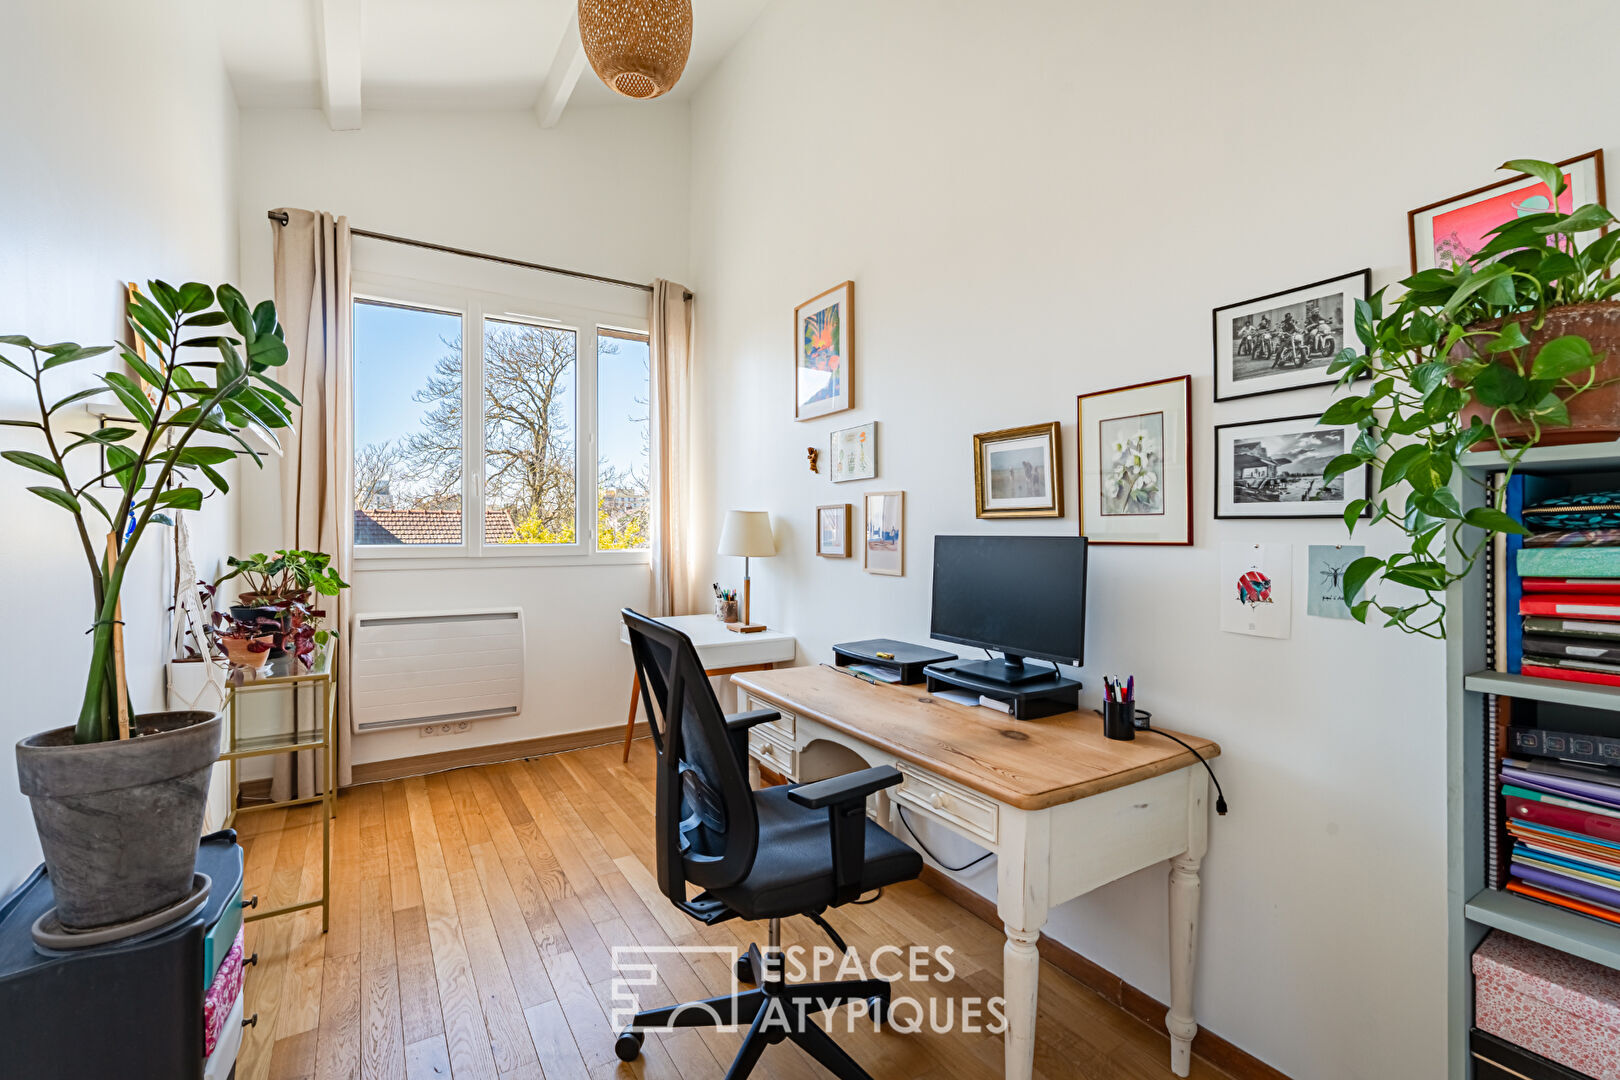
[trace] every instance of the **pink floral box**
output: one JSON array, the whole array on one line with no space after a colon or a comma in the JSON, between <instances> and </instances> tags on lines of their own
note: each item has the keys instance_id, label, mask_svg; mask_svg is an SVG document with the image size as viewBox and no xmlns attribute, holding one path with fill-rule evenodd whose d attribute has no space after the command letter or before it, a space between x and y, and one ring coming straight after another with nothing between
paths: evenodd
<instances>
[{"instance_id":1,"label":"pink floral box","mask_svg":"<svg viewBox=\"0 0 1620 1080\"><path fill-rule=\"evenodd\" d=\"M1599 1080L1620 1080L1620 972L1496 930L1475 951L1472 962L1475 984L1475 1023L1478 1028Z\"/></svg>"},{"instance_id":2,"label":"pink floral box","mask_svg":"<svg viewBox=\"0 0 1620 1080\"><path fill-rule=\"evenodd\" d=\"M230 1015L242 988L244 968L244 932L239 928L233 945L220 965L212 984L205 995L204 1006L205 1038L205 1058L212 1054L222 1032L223 1026Z\"/></svg>"}]
</instances>

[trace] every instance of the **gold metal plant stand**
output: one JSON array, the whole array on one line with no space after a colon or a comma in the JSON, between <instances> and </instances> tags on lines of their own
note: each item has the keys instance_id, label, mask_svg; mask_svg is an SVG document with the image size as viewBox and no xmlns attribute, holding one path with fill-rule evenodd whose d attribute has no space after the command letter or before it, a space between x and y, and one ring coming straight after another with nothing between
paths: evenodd
<instances>
[{"instance_id":1,"label":"gold metal plant stand","mask_svg":"<svg viewBox=\"0 0 1620 1080\"><path fill-rule=\"evenodd\" d=\"M329 928L331 885L331 821L335 815L335 762L334 758L336 705L334 669L336 643L320 651L309 671L300 670L294 659L280 660L257 672L233 667L228 676L226 738L220 760L228 762L231 806L225 825L230 828L238 815L322 803L322 897L260 912L256 895L243 903L254 910L244 921L253 921L319 906L322 910L322 933ZM243 758L321 750L318 759L322 774L322 794L238 807L238 763ZM238 731L238 699L243 694L288 692L292 695L293 731L243 738ZM299 723L301 691L307 690L313 707L319 697L319 728L304 730Z\"/></svg>"}]
</instances>

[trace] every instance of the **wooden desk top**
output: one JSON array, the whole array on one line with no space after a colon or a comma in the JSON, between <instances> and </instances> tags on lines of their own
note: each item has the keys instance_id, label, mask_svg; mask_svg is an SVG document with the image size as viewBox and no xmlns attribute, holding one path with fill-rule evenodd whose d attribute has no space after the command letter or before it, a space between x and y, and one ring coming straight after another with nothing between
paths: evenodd
<instances>
[{"instance_id":1,"label":"wooden desk top","mask_svg":"<svg viewBox=\"0 0 1620 1080\"><path fill-rule=\"evenodd\" d=\"M733 683L792 712L848 734L1013 807L1033 811L1076 800L1196 764L1194 756L1170 740L1140 731L1134 741L1107 740L1102 734L1102 718L1091 711L1073 711L1037 720L1019 721L984 707L962 705L929 695L922 685L902 686L871 684L829 667L813 666L733 675ZM1217 743L1175 731L1209 760L1221 754Z\"/></svg>"}]
</instances>

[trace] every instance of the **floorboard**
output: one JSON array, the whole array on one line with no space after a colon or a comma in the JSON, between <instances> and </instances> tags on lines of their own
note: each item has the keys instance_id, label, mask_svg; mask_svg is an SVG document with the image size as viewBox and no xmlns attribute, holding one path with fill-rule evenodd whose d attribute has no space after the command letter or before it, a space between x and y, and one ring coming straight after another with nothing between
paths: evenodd
<instances>
[{"instance_id":1,"label":"floorboard","mask_svg":"<svg viewBox=\"0 0 1620 1080\"><path fill-rule=\"evenodd\" d=\"M613 959L616 949L647 965L648 984L635 989L644 1007L730 993L732 976L724 950L762 939L764 927L739 921L704 928L670 906L657 886L653 846L653 755L643 739L625 764L614 746L369 785L341 794L334 833L332 930L321 935L319 909L249 924L247 947L261 956L247 976L246 1009L261 1016L244 1041L237 1074L243 1080L447 1080L721 1080L741 1041L740 1034L701 1029L650 1035L636 1064L619 1063L613 1052L615 1011L625 1006ZM883 944L949 943L956 981L907 983L903 992L937 1013L1000 992L1002 937L948 899L915 881L890 889L877 903L838 909L830 917L861 957ZM1035 1074L1046 1079L1168 1080L1168 1039L1043 962ZM981 1034L881 1031L841 1010L823 1023L878 1080L987 1080L1001 1075L1001 1040ZM319 818L307 808L244 817L244 890L267 907L319 895L321 862ZM795 1046L770 1047L754 1074L762 1080L819 1080L826 1075ZM816 927L797 918L784 923L784 942L812 947L826 944ZM1194 1078L1226 1080L1226 1075L1195 1057Z\"/></svg>"}]
</instances>

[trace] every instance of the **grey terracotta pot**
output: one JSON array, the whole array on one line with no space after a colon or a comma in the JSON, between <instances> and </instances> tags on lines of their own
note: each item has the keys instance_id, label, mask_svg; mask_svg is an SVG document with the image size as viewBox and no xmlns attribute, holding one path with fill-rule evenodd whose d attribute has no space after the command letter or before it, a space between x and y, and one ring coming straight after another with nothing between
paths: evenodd
<instances>
[{"instance_id":1,"label":"grey terracotta pot","mask_svg":"<svg viewBox=\"0 0 1620 1080\"><path fill-rule=\"evenodd\" d=\"M142 714L132 726L157 732L126 740L74 745L72 728L62 728L25 738L16 747L20 791L29 797L61 924L69 930L87 930L129 921L179 902L191 892L212 766L218 757L223 723L220 714L195 711Z\"/></svg>"}]
</instances>

